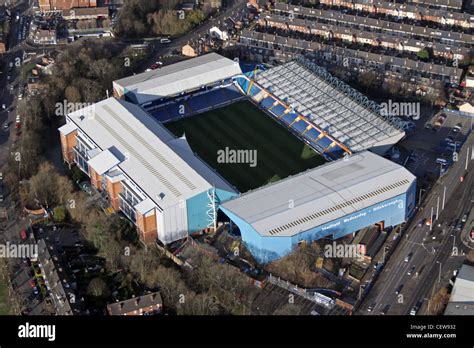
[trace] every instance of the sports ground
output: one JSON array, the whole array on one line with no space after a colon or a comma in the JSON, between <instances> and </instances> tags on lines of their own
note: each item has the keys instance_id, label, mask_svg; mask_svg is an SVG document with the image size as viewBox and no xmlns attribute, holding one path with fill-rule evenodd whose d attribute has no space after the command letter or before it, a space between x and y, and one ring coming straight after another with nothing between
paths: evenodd
<instances>
[{"instance_id":1,"label":"sports ground","mask_svg":"<svg viewBox=\"0 0 474 348\"><path fill-rule=\"evenodd\" d=\"M241 192L247 191L301 172L307 169L317 167L327 161L304 143L249 101L241 101L236 103L192 117L169 123L165 125L169 130L177 136L185 134L188 142L193 150L206 162ZM218 163L218 151L227 148L237 150L256 150L257 157L256 166L252 167L247 163Z\"/></svg>"}]
</instances>

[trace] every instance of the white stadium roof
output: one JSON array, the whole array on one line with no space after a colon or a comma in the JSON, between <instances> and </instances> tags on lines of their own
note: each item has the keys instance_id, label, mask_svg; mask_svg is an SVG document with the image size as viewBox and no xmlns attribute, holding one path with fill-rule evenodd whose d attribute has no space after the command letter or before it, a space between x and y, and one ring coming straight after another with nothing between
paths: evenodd
<instances>
[{"instance_id":1,"label":"white stadium roof","mask_svg":"<svg viewBox=\"0 0 474 348\"><path fill-rule=\"evenodd\" d=\"M237 192L226 181L219 176L194 154L184 138L177 139L137 105L113 98L112 97L68 115L68 119L103 151L88 161L97 170L105 172L111 169L116 165L143 191L161 208L174 205L213 187L221 188L231 192ZM72 126L68 123L60 129L64 128L69 131Z\"/></svg>"},{"instance_id":2,"label":"white stadium roof","mask_svg":"<svg viewBox=\"0 0 474 348\"><path fill-rule=\"evenodd\" d=\"M318 127L327 132L354 152L359 152L370 148L377 153L383 153L392 145L396 143L404 137L405 133L388 118L384 117L372 109L377 105L339 80L331 76L321 68L312 69L312 63L302 59L299 61L295 60L262 72L256 75L255 81L271 93L294 109L297 113L301 114ZM318 70L322 75L318 75Z\"/></svg>"},{"instance_id":3,"label":"white stadium roof","mask_svg":"<svg viewBox=\"0 0 474 348\"><path fill-rule=\"evenodd\" d=\"M415 180L415 176L403 167L373 153L366 151L352 156L346 160L342 159L282 180L278 182L250 192L223 203L222 207L241 218L248 223L262 236L291 236L329 222L404 193ZM292 202L294 207L289 208Z\"/></svg>"},{"instance_id":4,"label":"white stadium roof","mask_svg":"<svg viewBox=\"0 0 474 348\"><path fill-rule=\"evenodd\" d=\"M162 97L172 96L191 90L222 80L230 78L236 75L242 74L239 63L214 53L210 53L201 56L180 62L147 72L135 75L114 81L114 85L122 87L128 92L133 93L137 99L136 102L140 104Z\"/></svg>"}]
</instances>

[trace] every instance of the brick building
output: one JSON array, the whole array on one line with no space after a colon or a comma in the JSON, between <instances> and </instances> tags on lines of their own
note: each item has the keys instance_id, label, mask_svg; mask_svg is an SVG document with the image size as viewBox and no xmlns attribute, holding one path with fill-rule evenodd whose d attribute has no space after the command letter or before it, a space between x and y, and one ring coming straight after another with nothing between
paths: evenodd
<instances>
[{"instance_id":1,"label":"brick building","mask_svg":"<svg viewBox=\"0 0 474 348\"><path fill-rule=\"evenodd\" d=\"M61 10L72 9L70 8L97 7L97 0L39 0L39 6L41 11Z\"/></svg>"}]
</instances>

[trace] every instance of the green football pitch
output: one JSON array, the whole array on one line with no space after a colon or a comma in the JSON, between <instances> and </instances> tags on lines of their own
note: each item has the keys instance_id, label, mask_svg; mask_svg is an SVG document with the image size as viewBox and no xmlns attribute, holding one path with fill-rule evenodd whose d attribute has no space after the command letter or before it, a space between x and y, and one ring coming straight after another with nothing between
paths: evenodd
<instances>
[{"instance_id":1,"label":"green football pitch","mask_svg":"<svg viewBox=\"0 0 474 348\"><path fill-rule=\"evenodd\" d=\"M190 146L199 156L241 192L247 191L301 172L307 169L317 167L327 161L304 143L249 101L242 101L195 116L169 123L165 125L171 132L177 136L185 135ZM230 150L256 150L256 164L253 168L249 163L228 163L233 161L232 157L227 156L228 162L222 163L222 157L219 157L219 151L225 151L226 148ZM232 154L229 150L227 154Z\"/></svg>"}]
</instances>

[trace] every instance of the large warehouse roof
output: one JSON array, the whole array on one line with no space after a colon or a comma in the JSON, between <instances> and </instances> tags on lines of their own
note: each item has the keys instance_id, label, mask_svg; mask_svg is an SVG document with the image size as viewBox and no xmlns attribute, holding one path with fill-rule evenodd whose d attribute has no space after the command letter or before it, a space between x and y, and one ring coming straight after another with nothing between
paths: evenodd
<instances>
[{"instance_id":1,"label":"large warehouse roof","mask_svg":"<svg viewBox=\"0 0 474 348\"><path fill-rule=\"evenodd\" d=\"M189 90L195 89L205 85L229 78L242 73L238 62L229 59L214 53L210 53L205 55L194 58L166 66L162 68L139 74L128 77L115 81L114 84L123 88L128 92L134 94L139 104L161 97L173 96Z\"/></svg>"},{"instance_id":2,"label":"large warehouse roof","mask_svg":"<svg viewBox=\"0 0 474 348\"><path fill-rule=\"evenodd\" d=\"M405 133L391 120L382 116L374 110L376 105L356 91L328 74L320 76L312 67L311 62L304 60L296 60L259 73L256 78L256 82L268 90L279 99L286 102L297 112L303 115L319 128L327 132L354 152L371 148L377 151L377 147L384 148L388 145L394 144L404 137ZM325 71L320 68L322 75Z\"/></svg>"},{"instance_id":3,"label":"large warehouse roof","mask_svg":"<svg viewBox=\"0 0 474 348\"><path fill-rule=\"evenodd\" d=\"M69 119L103 151L98 157L105 153L99 164L101 171L108 170L116 165L142 189L161 209L192 197L212 187L220 188L232 192L236 192L227 182L220 177L202 161L194 155L186 140L182 138L176 139L165 129L137 105L113 98L109 98L98 103L67 115ZM88 161L92 166L95 157ZM111 156L116 156L116 162Z\"/></svg>"},{"instance_id":4,"label":"large warehouse roof","mask_svg":"<svg viewBox=\"0 0 474 348\"><path fill-rule=\"evenodd\" d=\"M223 208L236 215L251 225L261 236L291 236L329 222L399 195L405 193L416 177L403 167L373 153L366 151L348 158L339 160L247 193L222 204Z\"/></svg>"}]
</instances>

